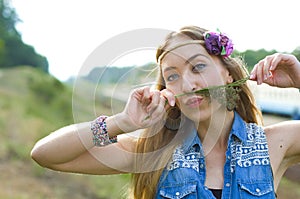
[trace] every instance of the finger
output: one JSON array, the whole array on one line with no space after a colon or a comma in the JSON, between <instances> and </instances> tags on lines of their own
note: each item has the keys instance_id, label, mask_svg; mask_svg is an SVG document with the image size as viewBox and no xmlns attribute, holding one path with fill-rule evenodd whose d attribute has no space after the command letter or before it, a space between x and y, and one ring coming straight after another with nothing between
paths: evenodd
<instances>
[{"instance_id":1,"label":"finger","mask_svg":"<svg viewBox=\"0 0 300 199\"><path fill-rule=\"evenodd\" d=\"M150 88L148 87L145 87L141 88L141 103L145 105L146 106L148 106L150 104L151 100Z\"/></svg>"},{"instance_id":2,"label":"finger","mask_svg":"<svg viewBox=\"0 0 300 199\"><path fill-rule=\"evenodd\" d=\"M143 90L143 98L148 99L151 97L150 90L150 88L148 87L144 87Z\"/></svg>"},{"instance_id":3,"label":"finger","mask_svg":"<svg viewBox=\"0 0 300 199\"><path fill-rule=\"evenodd\" d=\"M250 79L252 80L256 80L257 76L256 72L257 74L258 64L255 64L255 65L250 74Z\"/></svg>"},{"instance_id":4,"label":"finger","mask_svg":"<svg viewBox=\"0 0 300 199\"><path fill-rule=\"evenodd\" d=\"M256 76L256 80L258 85L262 84L263 80L263 68L264 60L261 60L257 65Z\"/></svg>"},{"instance_id":5,"label":"finger","mask_svg":"<svg viewBox=\"0 0 300 199\"><path fill-rule=\"evenodd\" d=\"M295 68L297 70L298 67L299 69L299 62L295 56L290 54L275 53L277 54L275 55L270 68L271 71L274 71L280 67L288 73L291 73L290 69Z\"/></svg>"},{"instance_id":6,"label":"finger","mask_svg":"<svg viewBox=\"0 0 300 199\"><path fill-rule=\"evenodd\" d=\"M144 121L147 120L148 122L151 121L151 123L155 123L161 120L162 120L165 115L165 111L166 112L164 107L165 105L165 100L166 100L163 96L159 96L159 102L156 106L152 106L152 107L149 113L148 114L148 115Z\"/></svg>"},{"instance_id":7,"label":"finger","mask_svg":"<svg viewBox=\"0 0 300 199\"><path fill-rule=\"evenodd\" d=\"M165 104L165 98L162 96L160 96L160 101L159 103L153 111L152 116L152 118L156 118L158 120L162 119L165 115L166 111Z\"/></svg>"},{"instance_id":8,"label":"finger","mask_svg":"<svg viewBox=\"0 0 300 199\"><path fill-rule=\"evenodd\" d=\"M267 56L265 60L264 58L264 65L263 63L262 73L263 81L265 81L273 74L270 72L270 68L273 58L275 57L273 56Z\"/></svg>"},{"instance_id":9,"label":"finger","mask_svg":"<svg viewBox=\"0 0 300 199\"><path fill-rule=\"evenodd\" d=\"M161 91L161 95L162 95L167 99L167 103L171 106L174 106L175 104L175 98L174 94L170 91L166 89L165 89Z\"/></svg>"},{"instance_id":10,"label":"finger","mask_svg":"<svg viewBox=\"0 0 300 199\"><path fill-rule=\"evenodd\" d=\"M160 101L160 92L158 90L154 90L156 91L153 91L150 93L151 97L151 101L147 107L147 112L149 113L153 112L154 109L159 105Z\"/></svg>"},{"instance_id":11,"label":"finger","mask_svg":"<svg viewBox=\"0 0 300 199\"><path fill-rule=\"evenodd\" d=\"M148 97L146 96L150 94L147 94L148 90L147 92L148 88L146 87L140 87L142 88L138 88L134 89L131 95L133 97L137 98L140 102L142 101L144 97Z\"/></svg>"},{"instance_id":12,"label":"finger","mask_svg":"<svg viewBox=\"0 0 300 199\"><path fill-rule=\"evenodd\" d=\"M282 54L276 53L273 55L275 57L273 58L271 63L270 64L270 70L273 71L277 68L278 64L282 61L283 57Z\"/></svg>"}]
</instances>

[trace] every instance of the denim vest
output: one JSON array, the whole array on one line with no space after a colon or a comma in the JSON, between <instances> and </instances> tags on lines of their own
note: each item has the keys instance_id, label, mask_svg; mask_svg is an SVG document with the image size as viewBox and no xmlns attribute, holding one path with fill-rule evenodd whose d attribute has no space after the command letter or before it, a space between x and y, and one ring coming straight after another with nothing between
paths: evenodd
<instances>
[{"instance_id":1,"label":"denim vest","mask_svg":"<svg viewBox=\"0 0 300 199\"><path fill-rule=\"evenodd\" d=\"M273 176L270 162L266 137L262 128L252 123L245 123L239 115L235 113L233 125L230 133L226 155L226 161L224 167L224 185L222 193L222 199L276 199L273 182ZM157 189L156 199L162 199L166 198L173 199L194 199L198 198L209 199L215 199L211 191L204 185L206 176L205 157L202 148L202 144L195 129L188 137L181 146L177 147L173 154L172 159L164 170L160 178Z\"/></svg>"}]
</instances>

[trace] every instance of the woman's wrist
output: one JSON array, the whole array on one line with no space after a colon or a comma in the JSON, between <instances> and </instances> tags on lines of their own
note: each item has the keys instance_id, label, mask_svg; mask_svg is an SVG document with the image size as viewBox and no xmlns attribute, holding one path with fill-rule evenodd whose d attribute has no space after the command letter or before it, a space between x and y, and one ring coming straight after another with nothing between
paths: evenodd
<instances>
[{"instance_id":1,"label":"woman's wrist","mask_svg":"<svg viewBox=\"0 0 300 199\"><path fill-rule=\"evenodd\" d=\"M107 129L109 133L110 136L116 136L120 134L132 132L136 130L135 125L132 124L129 116L122 112L115 115L111 116L106 119Z\"/></svg>"},{"instance_id":2,"label":"woman's wrist","mask_svg":"<svg viewBox=\"0 0 300 199\"><path fill-rule=\"evenodd\" d=\"M92 133L93 139L93 145L96 146L104 146L117 142L117 135L125 133L128 133L137 130L136 125L134 125L129 121L131 121L128 116L124 113L120 113L109 117L104 115L102 115L98 117L90 123L90 129Z\"/></svg>"},{"instance_id":3,"label":"woman's wrist","mask_svg":"<svg viewBox=\"0 0 300 199\"><path fill-rule=\"evenodd\" d=\"M93 142L94 146L103 146L117 142L117 136L112 136L108 134L106 119L108 118L108 116L102 115L101 115L91 122L91 129L93 136Z\"/></svg>"}]
</instances>

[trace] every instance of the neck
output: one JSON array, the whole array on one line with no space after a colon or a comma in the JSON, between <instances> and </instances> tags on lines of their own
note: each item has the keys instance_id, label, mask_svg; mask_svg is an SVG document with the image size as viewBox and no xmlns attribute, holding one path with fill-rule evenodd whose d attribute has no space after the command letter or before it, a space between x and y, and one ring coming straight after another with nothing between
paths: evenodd
<instances>
[{"instance_id":1,"label":"neck","mask_svg":"<svg viewBox=\"0 0 300 199\"><path fill-rule=\"evenodd\" d=\"M207 154L215 147L227 148L227 143L232 125L234 117L234 111L221 110L220 111L214 112L209 119L203 122L200 122L198 126L198 134L201 140L204 150L205 148L205 153Z\"/></svg>"}]
</instances>

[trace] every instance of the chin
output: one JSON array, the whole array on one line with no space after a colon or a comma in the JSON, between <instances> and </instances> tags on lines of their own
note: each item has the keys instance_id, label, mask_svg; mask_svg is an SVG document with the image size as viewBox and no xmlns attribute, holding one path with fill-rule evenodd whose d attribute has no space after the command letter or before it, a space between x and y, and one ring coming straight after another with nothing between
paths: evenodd
<instances>
[{"instance_id":1,"label":"chin","mask_svg":"<svg viewBox=\"0 0 300 199\"><path fill-rule=\"evenodd\" d=\"M219 104L215 104L215 106L199 107L200 108L182 110L182 111L186 117L193 121L196 124L198 124L202 122L206 122L211 120L212 119L217 115L224 114L224 118L226 115L227 110Z\"/></svg>"},{"instance_id":2,"label":"chin","mask_svg":"<svg viewBox=\"0 0 300 199\"><path fill-rule=\"evenodd\" d=\"M212 111L209 109L201 109L200 111L200 107L199 109L190 109L186 111L183 110L184 115L188 118L195 123L203 122L210 118L212 114Z\"/></svg>"}]
</instances>

